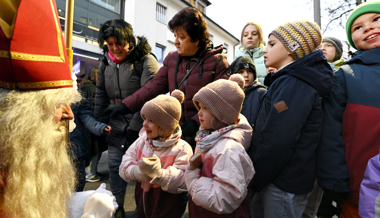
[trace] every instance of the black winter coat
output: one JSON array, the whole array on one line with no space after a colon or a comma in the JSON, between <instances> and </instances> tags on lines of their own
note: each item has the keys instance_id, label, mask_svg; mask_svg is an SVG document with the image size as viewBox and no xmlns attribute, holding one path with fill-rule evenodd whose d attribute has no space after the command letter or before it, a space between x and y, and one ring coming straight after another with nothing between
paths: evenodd
<instances>
[{"instance_id":1,"label":"black winter coat","mask_svg":"<svg viewBox=\"0 0 380 218\"><path fill-rule=\"evenodd\" d=\"M87 100L83 99L80 103L71 105L72 110L74 115L74 123L76 124L76 128L70 133L70 146L74 156L72 157L75 159L85 156L88 152L88 141L85 134L86 130L90 131L93 134L99 136L103 135L104 130L107 125L103 123L96 121L92 111L89 103Z\"/></svg>"},{"instance_id":2,"label":"black winter coat","mask_svg":"<svg viewBox=\"0 0 380 218\"><path fill-rule=\"evenodd\" d=\"M304 194L308 193L314 188L315 177L316 150L320 138L322 118L321 98L331 91L333 80L333 72L322 52L318 50L288 65L274 74L268 74L264 84L269 87L261 107L255 124L250 154L256 173L252 183L252 188L254 192L258 192L271 183L283 191L295 194Z\"/></svg>"},{"instance_id":3,"label":"black winter coat","mask_svg":"<svg viewBox=\"0 0 380 218\"><path fill-rule=\"evenodd\" d=\"M110 59L107 53L105 55L105 59L99 65L98 79L96 87L95 106L94 113L97 119L102 122L107 123L112 127L112 131L107 137L107 141L108 145L117 147L125 151L128 147L127 142L127 130L130 129L138 132L142 127L143 120L142 119L139 111L133 114L120 115L117 118L108 120L108 118L104 116L103 112L109 105L120 105L123 99L131 95L145 85L150 80L151 80L159 69L159 65L155 57L148 53L152 50L145 37L137 37L135 45L129 52L126 58L119 64L117 64ZM143 68L142 72L137 72L138 67L135 67L143 60Z\"/></svg>"},{"instance_id":4,"label":"black winter coat","mask_svg":"<svg viewBox=\"0 0 380 218\"><path fill-rule=\"evenodd\" d=\"M257 82L255 82L252 86L248 87L244 90L245 96L241 113L242 114L246 117L250 125L253 127L261 105L267 91L266 87L263 85Z\"/></svg>"}]
</instances>

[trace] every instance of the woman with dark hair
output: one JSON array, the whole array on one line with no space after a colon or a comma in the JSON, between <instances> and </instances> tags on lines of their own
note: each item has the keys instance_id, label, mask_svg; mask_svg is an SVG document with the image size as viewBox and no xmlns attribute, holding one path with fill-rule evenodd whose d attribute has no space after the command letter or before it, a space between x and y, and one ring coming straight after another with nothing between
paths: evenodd
<instances>
[{"instance_id":1,"label":"woman with dark hair","mask_svg":"<svg viewBox=\"0 0 380 218\"><path fill-rule=\"evenodd\" d=\"M194 94L201 88L205 86L209 83L221 78L228 79L229 65L225 56L221 54L223 49L222 45L214 49L213 45L210 41L206 23L201 13L196 9L192 7L181 9L169 22L169 28L174 34L177 51L173 51L168 54L165 59L163 65L153 79L138 91L124 99L122 104L112 108L107 111L112 116L119 114L133 113L139 110L145 102L160 94L171 92L176 89L180 89L185 95L185 99L182 106L183 110L182 116L180 122L182 129L182 134L194 149L195 144L194 139L195 135L199 128L199 121L197 111L192 101Z\"/></svg>"},{"instance_id":2,"label":"woman with dark hair","mask_svg":"<svg viewBox=\"0 0 380 218\"><path fill-rule=\"evenodd\" d=\"M91 105L91 109L94 110L95 100L95 96L96 86L98 74L98 68L96 67L90 67L88 70L79 86L79 90L80 89L84 96L90 104Z\"/></svg>"},{"instance_id":3,"label":"woman with dark hair","mask_svg":"<svg viewBox=\"0 0 380 218\"><path fill-rule=\"evenodd\" d=\"M124 207L123 209L126 188L127 184L119 175L119 166L125 152L128 148L138 137L138 132L142 127L142 119L137 109L133 114L120 115L110 118L104 113L107 108L116 106L122 104L122 100L131 95L142 87L150 80L154 77L159 68L159 65L156 59L151 53L151 48L146 38L133 36L133 30L131 25L123 20L109 20L102 25L99 31L98 42L104 53L104 57L99 66L98 79L96 87L95 103L94 114L98 120L111 126L113 131L108 135L106 139L108 146L108 159L110 190L116 198L119 207L115 217L125 217Z\"/></svg>"}]
</instances>

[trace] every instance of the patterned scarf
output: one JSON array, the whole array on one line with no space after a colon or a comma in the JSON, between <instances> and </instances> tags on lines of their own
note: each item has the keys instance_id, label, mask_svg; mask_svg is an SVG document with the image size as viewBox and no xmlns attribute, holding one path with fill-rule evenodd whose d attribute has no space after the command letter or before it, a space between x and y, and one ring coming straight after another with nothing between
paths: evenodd
<instances>
[{"instance_id":1,"label":"patterned scarf","mask_svg":"<svg viewBox=\"0 0 380 218\"><path fill-rule=\"evenodd\" d=\"M237 126L237 124L233 124L215 131L208 131L210 130L201 129L197 132L197 136L195 137L195 141L197 142L196 146L197 146L198 151L205 153L206 152L210 149L212 148L222 135L228 132L233 129Z\"/></svg>"},{"instance_id":2,"label":"patterned scarf","mask_svg":"<svg viewBox=\"0 0 380 218\"><path fill-rule=\"evenodd\" d=\"M167 148L174 145L178 142L182 135L182 131L179 125L178 125L173 134L167 139L162 138L154 139L153 140L147 139L149 143L156 151L159 150Z\"/></svg>"}]
</instances>

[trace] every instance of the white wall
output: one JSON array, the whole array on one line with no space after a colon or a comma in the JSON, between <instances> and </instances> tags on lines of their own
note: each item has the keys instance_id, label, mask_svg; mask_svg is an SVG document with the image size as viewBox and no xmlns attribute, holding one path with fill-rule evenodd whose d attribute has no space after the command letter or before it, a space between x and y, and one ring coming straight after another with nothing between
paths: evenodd
<instances>
[{"instance_id":1,"label":"white wall","mask_svg":"<svg viewBox=\"0 0 380 218\"><path fill-rule=\"evenodd\" d=\"M176 13L188 5L178 0L125 0L125 20L133 26L135 36L140 36L142 35L148 38L148 41L152 48L152 52L154 53L156 44L159 44L165 47L164 54L164 58L171 51L176 50L174 43L174 35L168 28L168 23ZM213 37L214 46L226 43L229 45L229 51L227 55L227 60L231 63L234 59L234 52L233 48L237 41L211 22L206 19L210 33ZM166 13L166 24L156 20L156 2L167 8Z\"/></svg>"},{"instance_id":2,"label":"white wall","mask_svg":"<svg viewBox=\"0 0 380 218\"><path fill-rule=\"evenodd\" d=\"M213 40L214 46L218 46L218 45L226 43L228 46L228 53L226 54L228 62L231 63L234 59L234 46L238 43L235 39L230 36L211 21L207 21L207 23L209 31L210 34L213 35Z\"/></svg>"}]
</instances>

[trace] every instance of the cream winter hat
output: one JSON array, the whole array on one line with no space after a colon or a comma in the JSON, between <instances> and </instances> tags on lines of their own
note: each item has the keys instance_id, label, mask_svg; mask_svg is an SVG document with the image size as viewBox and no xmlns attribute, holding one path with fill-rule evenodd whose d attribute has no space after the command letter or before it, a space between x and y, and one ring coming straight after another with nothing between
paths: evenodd
<instances>
[{"instance_id":1,"label":"cream winter hat","mask_svg":"<svg viewBox=\"0 0 380 218\"><path fill-rule=\"evenodd\" d=\"M279 26L270 33L269 36L273 34L275 36L283 43L286 49L290 51L292 55L295 60L299 59L309 54L317 49L321 43L322 39L322 35L319 26L315 23L311 21L304 20L298 21L289 22Z\"/></svg>"},{"instance_id":2,"label":"cream winter hat","mask_svg":"<svg viewBox=\"0 0 380 218\"><path fill-rule=\"evenodd\" d=\"M235 74L230 77L230 80L221 79L213 82L202 88L194 95L193 100L194 104L199 111L200 109L199 103L201 103L210 110L210 111L218 120L227 125L233 124L239 119L239 115L242 108L243 101L245 97L243 90L244 84L244 78L239 74Z\"/></svg>"},{"instance_id":3,"label":"cream winter hat","mask_svg":"<svg viewBox=\"0 0 380 218\"><path fill-rule=\"evenodd\" d=\"M179 90L174 90L170 96L166 95L160 95L153 99L145 103L141 110L141 116L147 116L157 125L164 131L163 135L159 135L165 137L171 135L174 131L178 125L181 117L181 104L184 99L184 94Z\"/></svg>"}]
</instances>

